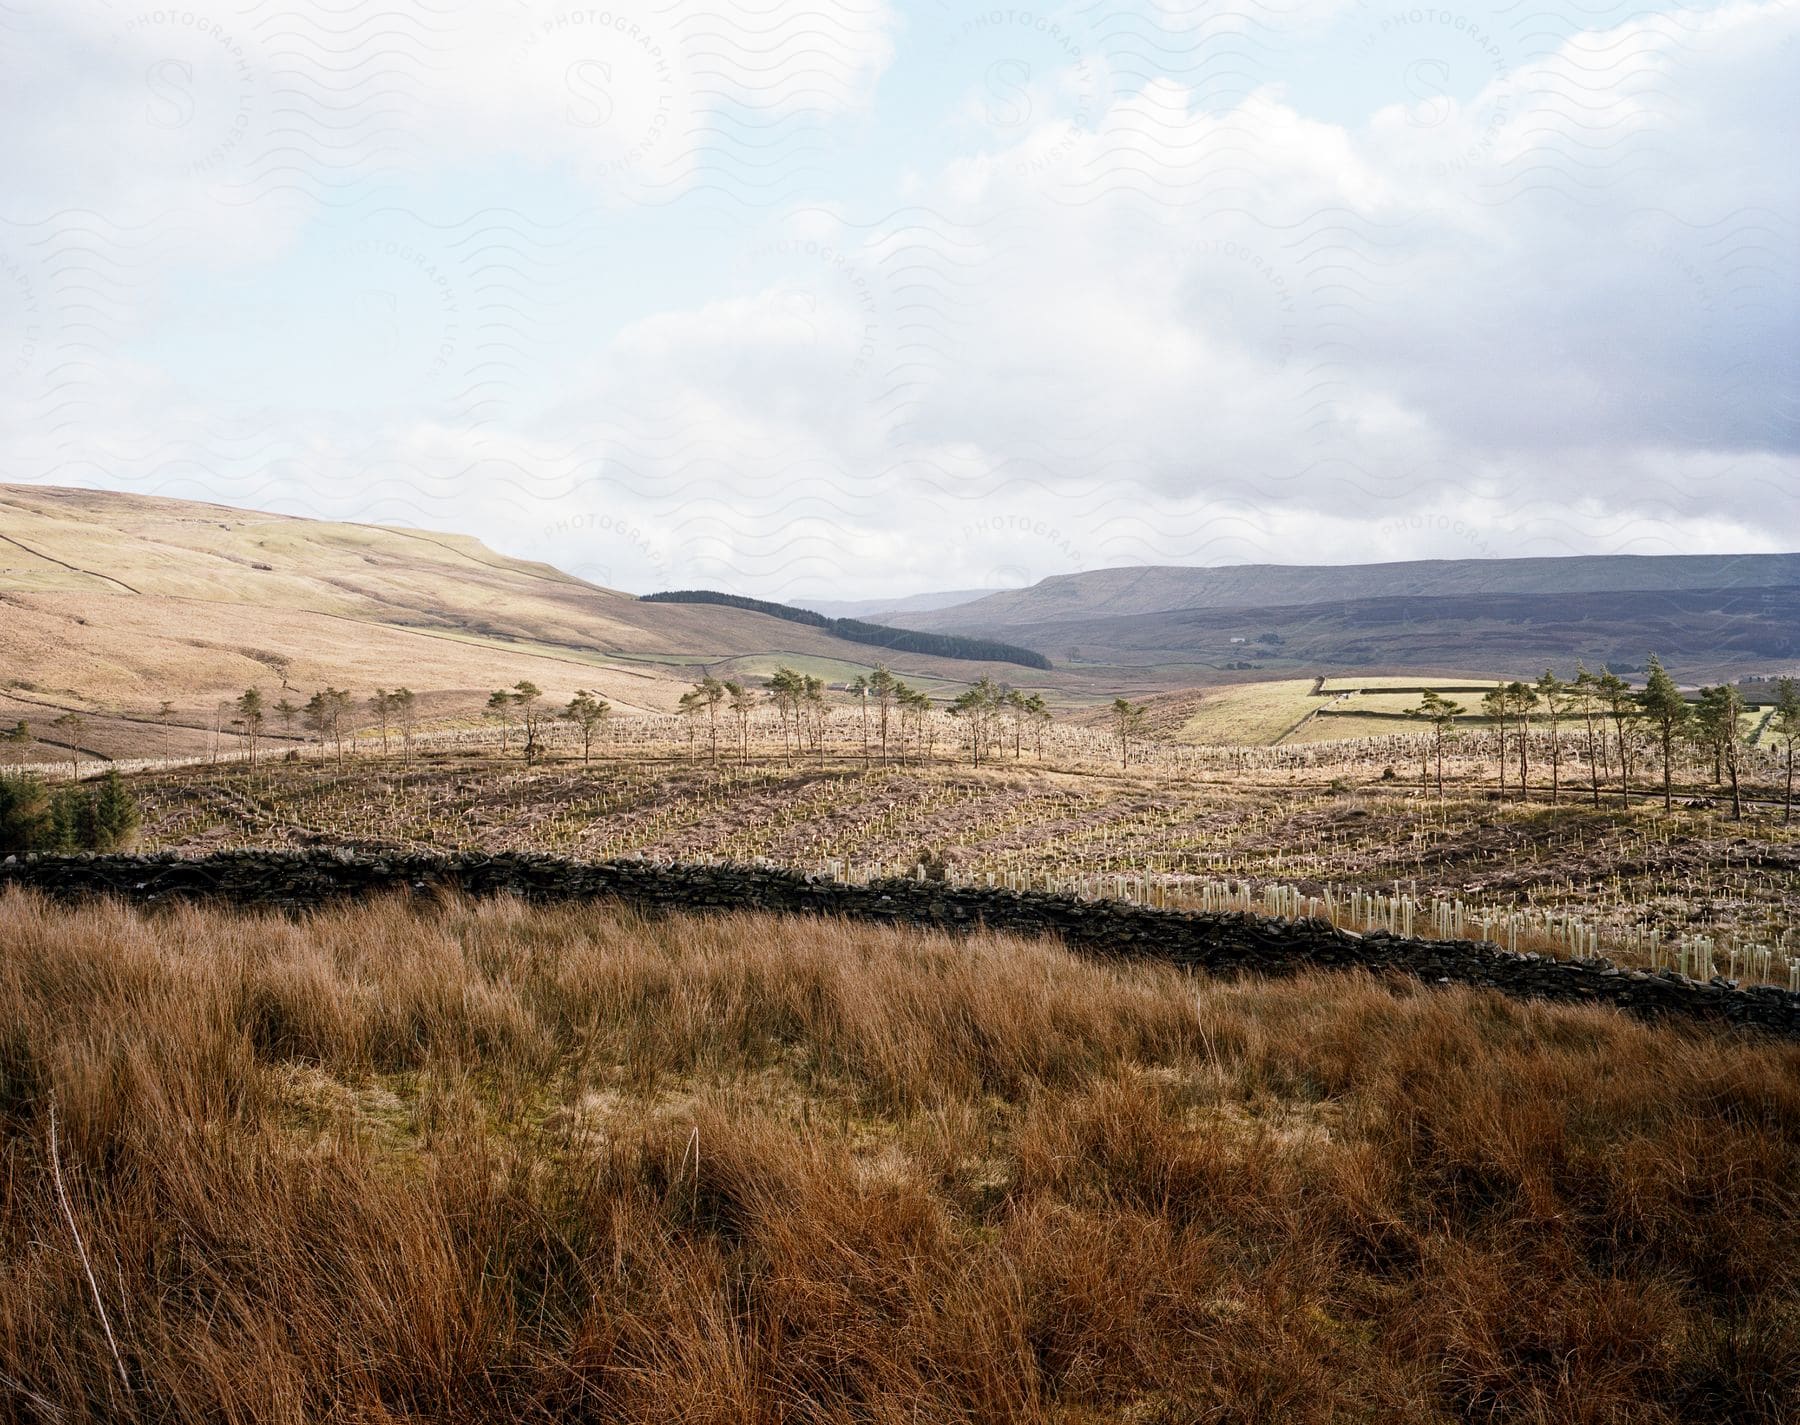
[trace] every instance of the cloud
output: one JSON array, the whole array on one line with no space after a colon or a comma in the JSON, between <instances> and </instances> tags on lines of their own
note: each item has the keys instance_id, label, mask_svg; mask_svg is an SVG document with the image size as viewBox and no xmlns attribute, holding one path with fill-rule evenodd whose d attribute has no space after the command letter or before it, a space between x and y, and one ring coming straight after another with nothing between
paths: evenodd
<instances>
[{"instance_id":1,"label":"cloud","mask_svg":"<svg viewBox=\"0 0 1800 1425\"><path fill-rule=\"evenodd\" d=\"M149 321L143 296L181 245L158 228L0 226L1 363L16 353L7 468L331 514L457 527L627 588L709 583L782 598L993 586L1108 564L1787 547L1800 543L1800 462L1795 443L1796 193L1791 179L1793 7L1749 4L1588 22L1581 13L1477 24L1363 7L1244 10L1203 44L1176 45L1213 22L1172 2L1122 19L1079 9L1037 24L960 28L871 5L812 17L784 6L565 10L543 5L450 10L399 105L395 141L413 178L502 161L571 180L592 204L582 216L347 207L285 232L280 272L308 271L286 306L251 286ZM870 98L925 32L954 41L928 134L955 140L893 197L866 173L819 169L818 143L848 126L894 124ZM1357 50L1353 120L1338 118L1277 52L1280 40ZM587 328L613 289L643 282L667 292ZM216 356L154 369L145 331ZM191 223L220 197L157 185ZM129 55L99 74L140 74L144 39L128 33ZM723 193L734 222L716 233L696 215ZM63 120L43 120L46 145L82 140ZM87 179L138 191L101 158ZM70 23L69 55L97 41ZM639 269L614 265L629 240Z\"/></svg>"}]
</instances>

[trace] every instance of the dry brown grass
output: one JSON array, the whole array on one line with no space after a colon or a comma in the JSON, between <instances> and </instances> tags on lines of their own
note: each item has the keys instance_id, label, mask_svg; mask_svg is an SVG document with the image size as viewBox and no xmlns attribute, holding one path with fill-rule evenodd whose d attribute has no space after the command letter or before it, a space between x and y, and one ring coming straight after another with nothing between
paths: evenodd
<instances>
[{"instance_id":1,"label":"dry brown grass","mask_svg":"<svg viewBox=\"0 0 1800 1425\"><path fill-rule=\"evenodd\" d=\"M197 910L62 909L15 893L0 904L0 1403L17 1420L1157 1421L1260 1420L1777 1421L1799 1404L1800 1049L1652 1029L1611 1016L1341 978L1222 985L1148 965L1093 964L1051 945L752 916L648 921L619 910L388 901L292 920ZM48 1112L55 1104L68 1202L124 1363L123 1385L51 1171Z\"/></svg>"}]
</instances>

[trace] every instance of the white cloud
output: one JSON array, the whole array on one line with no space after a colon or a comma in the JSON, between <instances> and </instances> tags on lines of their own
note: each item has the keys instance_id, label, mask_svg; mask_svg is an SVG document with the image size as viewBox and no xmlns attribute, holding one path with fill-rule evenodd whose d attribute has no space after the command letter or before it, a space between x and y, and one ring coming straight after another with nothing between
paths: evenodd
<instances>
[{"instance_id":1,"label":"white cloud","mask_svg":"<svg viewBox=\"0 0 1800 1425\"><path fill-rule=\"evenodd\" d=\"M549 5L455 14L404 104L403 143L420 173L491 157L574 173L608 216L587 227L442 225L429 237L468 314L451 383L419 395L432 342L376 350L351 330L338 380L256 414L163 389L116 358L111 382L68 388L60 372L79 354L79 292L26 227L0 228L0 363L16 346L35 381L13 386L11 468L456 528L629 588L721 582L775 596L995 585L1111 563L1354 559L1800 544L1800 461L1795 457L1796 195L1787 171L1793 108L1783 72L1799 22L1792 6L1747 4L1506 42L1498 76L1484 39L1452 29L1437 89L1407 79L1418 48L1380 49L1383 92L1354 126L1314 118L1269 75L1234 89L1205 67L1126 84L1135 51L1090 25L1087 79L1058 68L1037 37L979 35L982 65L1020 53L1031 63L1026 117L957 82L951 121L976 147L911 177L903 207L866 195L795 203L736 232L730 259L691 273L676 300L577 343L564 331L584 274L607 264L622 200L788 181L818 125L863 113L900 30L887 6L842 7L813 29L764 8L652 9L559 27ZM119 329L141 330L134 274L164 259L112 237ZM56 120L41 135L52 148L112 133ZM342 262L352 292L401 289ZM124 157L87 175L130 194ZM668 93L670 143L644 138ZM141 35L133 50L100 76L139 72ZM158 191L207 212L167 173ZM381 400L324 399L347 385Z\"/></svg>"}]
</instances>

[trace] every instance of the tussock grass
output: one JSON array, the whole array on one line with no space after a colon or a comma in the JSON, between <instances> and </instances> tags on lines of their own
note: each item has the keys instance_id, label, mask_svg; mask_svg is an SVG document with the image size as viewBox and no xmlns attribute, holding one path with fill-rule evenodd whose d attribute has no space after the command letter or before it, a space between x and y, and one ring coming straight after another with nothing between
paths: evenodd
<instances>
[{"instance_id":1,"label":"tussock grass","mask_svg":"<svg viewBox=\"0 0 1800 1425\"><path fill-rule=\"evenodd\" d=\"M21 1420L608 1421L1784 1420L1800 1401L1800 1048L1648 1027L1611 1015L1344 977L1224 984L1163 967L1085 962L1050 944L746 915L646 920L621 909L379 901L296 920L198 909L65 908L15 893L0 904L0 1400ZM66 1213L49 1150L54 1105Z\"/></svg>"}]
</instances>

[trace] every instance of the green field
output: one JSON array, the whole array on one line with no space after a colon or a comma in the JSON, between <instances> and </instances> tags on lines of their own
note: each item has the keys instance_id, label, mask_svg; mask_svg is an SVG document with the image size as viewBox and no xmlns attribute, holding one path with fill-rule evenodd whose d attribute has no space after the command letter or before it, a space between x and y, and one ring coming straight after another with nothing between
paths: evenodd
<instances>
[{"instance_id":1,"label":"green field","mask_svg":"<svg viewBox=\"0 0 1800 1425\"><path fill-rule=\"evenodd\" d=\"M1326 700L1312 696L1313 679L1303 678L1240 685L1204 691L1197 706L1176 733L1173 740L1202 745L1269 745L1278 741Z\"/></svg>"}]
</instances>

